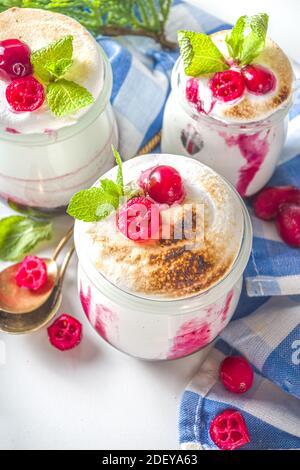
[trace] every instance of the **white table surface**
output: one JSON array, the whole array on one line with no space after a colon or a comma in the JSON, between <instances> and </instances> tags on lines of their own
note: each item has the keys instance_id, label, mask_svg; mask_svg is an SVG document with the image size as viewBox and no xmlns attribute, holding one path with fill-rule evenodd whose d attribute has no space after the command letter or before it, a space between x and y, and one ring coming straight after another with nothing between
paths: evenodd
<instances>
[{"instance_id":1,"label":"white table surface","mask_svg":"<svg viewBox=\"0 0 300 470\"><path fill-rule=\"evenodd\" d=\"M0 335L0 449L178 449L177 421L179 401L184 388L199 366L199 355L169 363L147 363L130 358L112 349L94 332L85 318L78 298L76 286L76 258L75 256L66 275L63 303L60 311L69 313L82 320L84 331L82 343L73 351L62 353L54 349L48 342L46 329L28 336ZM228 21L233 21L240 14L264 10L272 14L271 26L275 39L281 38L281 43L295 59L300 60L298 26L300 5L299 0L285 0L283 9L281 0L264 1L208 0L190 0ZM70 222L65 216L55 219L55 237L52 246L66 230ZM0 218L10 212L0 204ZM40 247L38 253L45 255L51 251ZM0 270L6 265L0 262Z\"/></svg>"}]
</instances>

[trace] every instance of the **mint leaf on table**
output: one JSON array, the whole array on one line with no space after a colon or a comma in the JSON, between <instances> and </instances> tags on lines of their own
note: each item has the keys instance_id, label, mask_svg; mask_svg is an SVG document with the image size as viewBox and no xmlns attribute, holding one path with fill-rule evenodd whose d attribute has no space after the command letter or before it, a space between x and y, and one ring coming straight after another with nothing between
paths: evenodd
<instances>
[{"instance_id":1,"label":"mint leaf on table","mask_svg":"<svg viewBox=\"0 0 300 470\"><path fill-rule=\"evenodd\" d=\"M89 189L80 191L73 196L68 207L67 212L68 214L76 219L88 222L93 222L98 221L108 216L113 210L118 208L119 204L119 195L113 194L109 192L105 192L102 188L93 187Z\"/></svg>"},{"instance_id":2,"label":"mint leaf on table","mask_svg":"<svg viewBox=\"0 0 300 470\"><path fill-rule=\"evenodd\" d=\"M16 261L21 259L35 247L40 241L49 240L52 236L52 223L48 221L38 221L22 216L11 216L0 220L0 259L6 261Z\"/></svg>"},{"instance_id":3,"label":"mint leaf on table","mask_svg":"<svg viewBox=\"0 0 300 470\"><path fill-rule=\"evenodd\" d=\"M73 51L73 37L69 35L53 43L46 47L32 53L31 56L31 62L34 69L34 73L38 79L45 83L49 82L52 79L58 77L50 71L56 68L58 63L62 64L61 60L72 61ZM65 66L62 69L62 73L58 76L60 77L65 73L66 69L66 64L69 62L65 62ZM58 71L56 69L56 74Z\"/></svg>"},{"instance_id":4,"label":"mint leaf on table","mask_svg":"<svg viewBox=\"0 0 300 470\"><path fill-rule=\"evenodd\" d=\"M222 54L209 36L205 34L190 31L180 30L178 33L178 40L180 48L180 52L184 63L185 71L187 75L196 77L204 74L223 71L229 68Z\"/></svg>"},{"instance_id":5,"label":"mint leaf on table","mask_svg":"<svg viewBox=\"0 0 300 470\"><path fill-rule=\"evenodd\" d=\"M91 104L95 101L92 95L88 90L74 82L63 79L50 83L47 88L47 102L50 109L56 116L61 117L75 112L82 108Z\"/></svg>"},{"instance_id":6,"label":"mint leaf on table","mask_svg":"<svg viewBox=\"0 0 300 470\"><path fill-rule=\"evenodd\" d=\"M229 53L232 58L238 61L240 65L250 64L262 51L265 48L266 38L268 27L268 22L269 18L267 14L263 13L248 17L250 16L244 16L240 17L232 30L230 35L226 37L226 41Z\"/></svg>"}]
</instances>

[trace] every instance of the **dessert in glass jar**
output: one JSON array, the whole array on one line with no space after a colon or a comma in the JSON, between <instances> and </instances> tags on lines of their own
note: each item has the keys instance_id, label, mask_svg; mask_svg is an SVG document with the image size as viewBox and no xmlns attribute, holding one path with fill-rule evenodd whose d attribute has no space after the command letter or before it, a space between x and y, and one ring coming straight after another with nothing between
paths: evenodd
<instances>
[{"instance_id":1,"label":"dessert in glass jar","mask_svg":"<svg viewBox=\"0 0 300 470\"><path fill-rule=\"evenodd\" d=\"M109 101L112 87L112 74L111 67L103 51L86 29L73 19L57 13L36 9L12 8L0 14L0 197L16 207L23 206L51 212L65 208L74 192L90 186L96 178L112 167L111 144L116 144L118 139L116 121Z\"/></svg>"},{"instance_id":2,"label":"dessert in glass jar","mask_svg":"<svg viewBox=\"0 0 300 470\"><path fill-rule=\"evenodd\" d=\"M178 35L181 53L172 73L172 91L166 105L163 122L162 145L162 152L181 154L197 159L211 167L229 180L243 197L252 195L261 189L268 181L272 175L276 166L286 138L288 117L288 112L293 100L293 89L294 75L289 59L273 40L267 37L268 16L263 14L250 17L241 17L232 30L220 31L209 36L188 31L180 31Z\"/></svg>"},{"instance_id":3,"label":"dessert in glass jar","mask_svg":"<svg viewBox=\"0 0 300 470\"><path fill-rule=\"evenodd\" d=\"M73 197L68 210L69 214L78 219L75 224L75 244L79 259L78 284L82 305L88 320L103 339L119 350L136 357L148 360L160 360L175 359L189 355L209 345L230 321L239 300L242 283L242 276L250 254L252 243L252 230L248 212L235 189L210 168L195 160L173 155L159 154L137 157L123 164L123 174L120 166L106 173L94 187L89 190L80 192ZM123 195L118 202L118 194Z\"/></svg>"}]
</instances>

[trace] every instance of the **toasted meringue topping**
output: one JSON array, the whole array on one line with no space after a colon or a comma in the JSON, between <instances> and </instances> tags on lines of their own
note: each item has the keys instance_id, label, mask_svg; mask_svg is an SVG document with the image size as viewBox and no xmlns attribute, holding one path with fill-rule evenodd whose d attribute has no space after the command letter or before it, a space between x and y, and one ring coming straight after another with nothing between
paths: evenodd
<instances>
[{"instance_id":1,"label":"toasted meringue topping","mask_svg":"<svg viewBox=\"0 0 300 470\"><path fill-rule=\"evenodd\" d=\"M144 243L136 243L126 239L115 227L115 214L97 223L91 224L77 222L80 235L80 243L84 243L84 251L102 275L121 289L143 297L154 298L172 299L190 296L207 290L221 280L230 270L239 252L243 235L243 217L240 200L236 194L226 182L212 170L197 161L178 156L164 155L148 155L128 161L123 166L125 183L129 183L137 180L143 170L155 165L171 165L179 171L183 180L186 193L184 205L165 208L161 211L163 222L171 221L170 232L159 239ZM116 176L116 170L113 169L103 177L113 178ZM189 222L182 232L183 220L183 213Z\"/></svg>"}]
</instances>

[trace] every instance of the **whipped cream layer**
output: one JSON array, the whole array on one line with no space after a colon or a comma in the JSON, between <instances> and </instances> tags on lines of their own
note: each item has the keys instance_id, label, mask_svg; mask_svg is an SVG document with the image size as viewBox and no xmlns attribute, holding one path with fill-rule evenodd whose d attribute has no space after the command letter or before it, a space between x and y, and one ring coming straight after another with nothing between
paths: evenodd
<instances>
[{"instance_id":1,"label":"whipped cream layer","mask_svg":"<svg viewBox=\"0 0 300 470\"><path fill-rule=\"evenodd\" d=\"M193 239L174 239L171 229L171 238L143 243L136 243L129 240L116 229L115 214L97 223L76 222L76 238L81 251L104 277L123 290L147 298L173 299L190 296L207 290L223 278L230 270L240 250L243 234L243 216L241 203L237 195L225 181L211 169L194 160L179 156L163 155L139 156L123 164L124 180L126 184L137 181L142 171L157 165L171 165L180 172L186 192L184 203L192 207L200 206L203 210L202 214L204 239L197 237ZM176 206L161 211L163 221L168 220L171 213L174 228L182 225L182 211ZM102 177L116 179L116 168L115 168Z\"/></svg>"},{"instance_id":2,"label":"whipped cream layer","mask_svg":"<svg viewBox=\"0 0 300 470\"><path fill-rule=\"evenodd\" d=\"M60 14L38 9L12 8L0 14L0 41L7 39L19 39L25 42L33 52L69 35L73 35L73 64L64 77L68 80L74 81L88 89L96 100L103 88L103 64L97 43L87 30L72 18ZM63 117L56 117L49 109L46 102L37 110L33 112L17 113L10 110L5 95L7 83L0 78L0 129L15 133L48 133L76 123L80 117L88 111L89 107L84 108L77 113Z\"/></svg>"},{"instance_id":3,"label":"whipped cream layer","mask_svg":"<svg viewBox=\"0 0 300 470\"><path fill-rule=\"evenodd\" d=\"M254 59L253 65L258 64L267 68L275 74L276 83L275 89L264 95L256 95L245 90L244 96L239 100L233 103L228 103L217 101L212 107L212 96L209 86L209 82L213 74L199 77L199 95L203 103L203 110L210 116L219 120L233 122L237 121L252 122L262 120L269 117L276 111L284 106L289 105L292 99L294 74L291 64L288 58L281 48L271 39L267 37L265 49ZM226 60L230 58L225 40L226 36L230 34L230 30L224 30L211 35L212 40L222 53ZM180 71L181 91L185 95L186 82L190 77L186 76L184 70L183 62L181 62ZM193 106L189 102L188 106Z\"/></svg>"}]
</instances>

